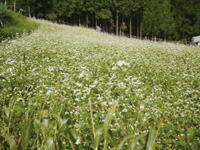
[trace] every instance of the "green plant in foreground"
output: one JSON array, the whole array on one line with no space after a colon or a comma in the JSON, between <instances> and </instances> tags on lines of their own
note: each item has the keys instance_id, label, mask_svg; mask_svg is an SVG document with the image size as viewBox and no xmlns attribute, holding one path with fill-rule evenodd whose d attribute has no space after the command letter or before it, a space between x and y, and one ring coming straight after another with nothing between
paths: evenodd
<instances>
[{"instance_id":1,"label":"green plant in foreground","mask_svg":"<svg viewBox=\"0 0 200 150\"><path fill-rule=\"evenodd\" d=\"M60 139L58 138L62 137L66 138L71 144L71 149L80 149L76 146L76 142L71 132L70 134L68 127L67 126L67 119L63 119L59 116L56 114L50 114L49 115L47 111L44 111L43 114L42 123L38 120L36 119L28 121L24 126L21 132L21 136L19 144L16 143L15 139L11 136L7 134L3 134L2 133L1 138L3 138L3 141L1 141L1 148L3 149L7 149L9 145L11 150L15 150L19 149L22 150L26 150L28 147L29 141L33 138L32 133L35 131L37 134L37 139L34 139L35 143L32 147L31 149L43 150L52 150L59 149L59 147L57 143ZM102 128L97 129L94 135L94 150L98 150L102 138L103 140L103 150L107 150L108 146L109 128L112 121L113 116L115 112L116 106L117 108L117 103L114 103L110 109L108 111L106 118L102 127ZM136 144L147 135L143 134L137 136L133 134L128 136L123 139L117 147L114 147L111 149L116 150L123 150L126 142L130 141L129 143L129 147L128 149L132 150L137 149L138 145ZM146 147L146 150L153 150L156 137L158 134L160 126L159 126L157 130L152 129L149 131L148 138L143 144L138 147ZM46 118L49 116L52 118L55 118L58 129L55 133L55 137L49 137L48 132L49 123L49 119ZM42 134L43 137L42 144L39 144L40 140L38 136L40 135L38 134ZM161 121L160 125L161 125L162 121ZM89 104L91 105L91 102Z\"/></svg>"}]
</instances>

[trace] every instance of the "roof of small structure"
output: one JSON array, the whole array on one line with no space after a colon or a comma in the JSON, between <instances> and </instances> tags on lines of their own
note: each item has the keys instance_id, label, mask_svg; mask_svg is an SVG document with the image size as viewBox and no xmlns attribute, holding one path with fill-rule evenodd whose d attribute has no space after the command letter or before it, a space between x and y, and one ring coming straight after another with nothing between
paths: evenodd
<instances>
[{"instance_id":1,"label":"roof of small structure","mask_svg":"<svg viewBox=\"0 0 200 150\"><path fill-rule=\"evenodd\" d=\"M192 42L195 43L199 43L200 41L200 36L196 36L192 38Z\"/></svg>"}]
</instances>

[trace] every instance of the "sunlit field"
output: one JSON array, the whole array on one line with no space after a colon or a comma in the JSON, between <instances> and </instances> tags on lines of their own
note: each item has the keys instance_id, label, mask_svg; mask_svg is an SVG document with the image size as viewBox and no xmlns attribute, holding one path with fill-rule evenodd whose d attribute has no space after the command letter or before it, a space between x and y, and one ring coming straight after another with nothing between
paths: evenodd
<instances>
[{"instance_id":1,"label":"sunlit field","mask_svg":"<svg viewBox=\"0 0 200 150\"><path fill-rule=\"evenodd\" d=\"M0 149L28 149L33 150L46 149L50 150L55 149L59 150L64 149L74 150L107 149L146 149L150 150L155 149L182 149L193 150L200 149L200 47L163 42L155 42L124 38L97 32L97 31L89 29L54 24L44 21L38 21L34 20L40 24L40 27L30 35L24 34L20 37L12 41L0 43Z\"/></svg>"}]
</instances>

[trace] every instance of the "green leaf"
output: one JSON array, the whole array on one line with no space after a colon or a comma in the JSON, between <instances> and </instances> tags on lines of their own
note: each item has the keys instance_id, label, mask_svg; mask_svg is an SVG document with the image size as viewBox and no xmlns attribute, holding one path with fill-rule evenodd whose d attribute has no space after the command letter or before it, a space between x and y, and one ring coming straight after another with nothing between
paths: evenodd
<instances>
[{"instance_id":1,"label":"green leaf","mask_svg":"<svg viewBox=\"0 0 200 150\"><path fill-rule=\"evenodd\" d=\"M118 147L118 141L119 140L115 139L115 135L113 135L111 130L109 130L108 133L108 138L113 145L114 147Z\"/></svg>"},{"instance_id":2,"label":"green leaf","mask_svg":"<svg viewBox=\"0 0 200 150\"><path fill-rule=\"evenodd\" d=\"M121 141L117 150L123 150L123 147L126 141L130 139L135 137L135 135L130 135L126 137Z\"/></svg>"},{"instance_id":3,"label":"green leaf","mask_svg":"<svg viewBox=\"0 0 200 150\"><path fill-rule=\"evenodd\" d=\"M103 128L101 128L97 130L95 134L95 150L98 150L99 142L100 144L100 139L103 133Z\"/></svg>"},{"instance_id":4,"label":"green leaf","mask_svg":"<svg viewBox=\"0 0 200 150\"><path fill-rule=\"evenodd\" d=\"M49 115L54 117L59 123L60 124L61 124L63 120L59 115L55 114L49 114Z\"/></svg>"},{"instance_id":5,"label":"green leaf","mask_svg":"<svg viewBox=\"0 0 200 150\"><path fill-rule=\"evenodd\" d=\"M34 125L35 129L38 129L36 130L41 131L42 124L41 123L38 119L34 119Z\"/></svg>"},{"instance_id":6,"label":"green leaf","mask_svg":"<svg viewBox=\"0 0 200 150\"><path fill-rule=\"evenodd\" d=\"M38 149L41 150L45 150L45 146L43 145Z\"/></svg>"},{"instance_id":7,"label":"green leaf","mask_svg":"<svg viewBox=\"0 0 200 150\"><path fill-rule=\"evenodd\" d=\"M75 143L76 142L72 134L68 131L67 130L65 134L61 133L60 135L67 139L67 141L68 139L71 145L71 149L74 150L76 146Z\"/></svg>"},{"instance_id":8,"label":"green leaf","mask_svg":"<svg viewBox=\"0 0 200 150\"><path fill-rule=\"evenodd\" d=\"M14 108L15 111L19 111L20 113L24 113L24 109L25 110L23 106L17 105L15 105Z\"/></svg>"},{"instance_id":9,"label":"green leaf","mask_svg":"<svg viewBox=\"0 0 200 150\"><path fill-rule=\"evenodd\" d=\"M49 120L47 119L43 119L43 122L42 123L46 130L48 129L49 124Z\"/></svg>"},{"instance_id":10,"label":"green leaf","mask_svg":"<svg viewBox=\"0 0 200 150\"><path fill-rule=\"evenodd\" d=\"M0 79L7 81L8 81L5 77L1 76L0 75Z\"/></svg>"},{"instance_id":11,"label":"green leaf","mask_svg":"<svg viewBox=\"0 0 200 150\"><path fill-rule=\"evenodd\" d=\"M144 134L141 134L137 136L131 144L131 150L134 150L136 147L139 140L145 136Z\"/></svg>"},{"instance_id":12,"label":"green leaf","mask_svg":"<svg viewBox=\"0 0 200 150\"><path fill-rule=\"evenodd\" d=\"M66 130L67 126L67 121L69 120L65 119L62 119L61 117L56 114L49 114L52 116L58 121L59 125L59 133L64 132Z\"/></svg>"},{"instance_id":13,"label":"green leaf","mask_svg":"<svg viewBox=\"0 0 200 150\"><path fill-rule=\"evenodd\" d=\"M62 132L64 132L67 128L67 121L69 120L65 119L63 120L62 121L59 127L59 133Z\"/></svg>"},{"instance_id":14,"label":"green leaf","mask_svg":"<svg viewBox=\"0 0 200 150\"><path fill-rule=\"evenodd\" d=\"M55 114L49 114L49 115L54 117L57 121L59 124L59 133L58 131L59 135L60 135L64 137L69 140L72 147L70 148L74 149L76 140L75 139L74 137L68 128L67 121L69 120L65 119L62 119L59 115Z\"/></svg>"},{"instance_id":15,"label":"green leaf","mask_svg":"<svg viewBox=\"0 0 200 150\"><path fill-rule=\"evenodd\" d=\"M24 125L24 126L21 132L22 136L20 144L20 150L26 150L29 142L31 138L31 134L33 129L33 120L30 121Z\"/></svg>"},{"instance_id":16,"label":"green leaf","mask_svg":"<svg viewBox=\"0 0 200 150\"><path fill-rule=\"evenodd\" d=\"M54 142L53 137L49 137L47 140L47 149L50 150L55 150L55 146Z\"/></svg>"},{"instance_id":17,"label":"green leaf","mask_svg":"<svg viewBox=\"0 0 200 150\"><path fill-rule=\"evenodd\" d=\"M157 131L153 129L151 129L149 133L147 144L146 146L146 150L153 150L154 149L154 145Z\"/></svg>"},{"instance_id":18,"label":"green leaf","mask_svg":"<svg viewBox=\"0 0 200 150\"><path fill-rule=\"evenodd\" d=\"M107 150L107 146L108 132L110 124L112 120L112 117L115 111L116 107L117 104L115 102L109 110L108 113L104 122L103 128L104 140L104 150Z\"/></svg>"},{"instance_id":19,"label":"green leaf","mask_svg":"<svg viewBox=\"0 0 200 150\"><path fill-rule=\"evenodd\" d=\"M10 111L8 107L6 106L4 106L4 109L6 117L9 118L10 114Z\"/></svg>"},{"instance_id":20,"label":"green leaf","mask_svg":"<svg viewBox=\"0 0 200 150\"><path fill-rule=\"evenodd\" d=\"M17 146L15 141L14 138L8 135L1 135L1 138L2 136L5 140L6 141L9 143L11 150L17 150Z\"/></svg>"}]
</instances>

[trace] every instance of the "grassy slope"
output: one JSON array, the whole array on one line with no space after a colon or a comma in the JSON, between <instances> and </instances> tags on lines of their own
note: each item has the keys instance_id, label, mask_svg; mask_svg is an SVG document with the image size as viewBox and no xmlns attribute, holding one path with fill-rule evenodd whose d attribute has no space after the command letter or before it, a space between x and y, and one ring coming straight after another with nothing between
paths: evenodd
<instances>
[{"instance_id":1,"label":"grassy slope","mask_svg":"<svg viewBox=\"0 0 200 150\"><path fill-rule=\"evenodd\" d=\"M157 127L162 117L165 117L156 142L156 147L163 149L199 149L200 109L200 105L199 101L200 95L200 54L199 47L168 43L161 43L124 38L111 36L87 29L53 24L43 21L37 21L40 25L39 29L29 36L25 36L19 39L15 43L7 44L3 43L0 48L0 61L1 77L5 77L9 83L8 85L4 80L0 80L1 89L5 89L0 94L1 99L0 106L4 105L15 110L14 112L10 129L16 129L9 132L19 138L19 129L25 119L24 112L29 112L28 118L40 118L43 110L47 110L52 113L57 113L63 118L68 118L69 131L73 132L75 139L81 137L81 145L87 149L93 141L91 123L90 119L88 101L91 100L93 104L95 128L97 128L102 124L108 109L117 100L118 106L111 128L113 134L112 138L119 142L110 142L109 146L113 147L121 141L123 137L132 134L136 134L147 133L150 127ZM53 129L54 123L51 122L51 128L46 136L49 137L54 135ZM69 144L63 144L63 147L69 147ZM40 136L42 141L45 136ZM9 106L15 102L15 106ZM35 130L33 136L36 136Z\"/></svg>"},{"instance_id":2,"label":"grassy slope","mask_svg":"<svg viewBox=\"0 0 200 150\"><path fill-rule=\"evenodd\" d=\"M30 32L36 29L38 25L34 22L33 23L30 19L26 18L20 14L18 13L14 13L13 11L3 8L5 7L0 6L0 18L2 21L4 25L4 28L0 27L0 40L4 39L8 37L15 37L17 33L17 35L18 35L24 32L24 31L29 32Z\"/></svg>"}]
</instances>

